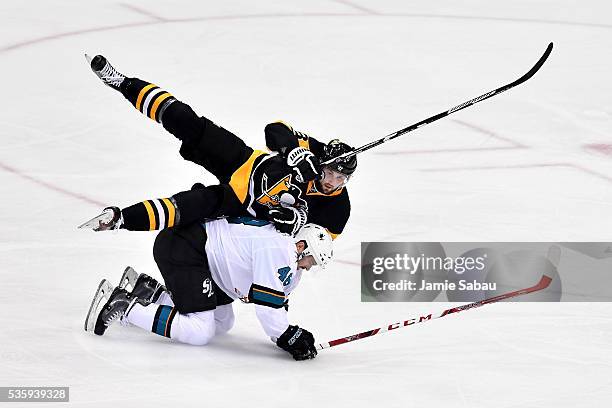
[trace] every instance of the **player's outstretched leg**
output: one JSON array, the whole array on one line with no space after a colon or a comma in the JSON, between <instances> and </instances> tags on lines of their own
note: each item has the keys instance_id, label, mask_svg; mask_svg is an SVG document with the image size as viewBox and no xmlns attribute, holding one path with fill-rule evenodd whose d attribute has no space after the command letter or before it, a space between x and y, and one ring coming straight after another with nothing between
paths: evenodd
<instances>
[{"instance_id":1,"label":"player's outstretched leg","mask_svg":"<svg viewBox=\"0 0 612 408\"><path fill-rule=\"evenodd\" d=\"M161 123L164 111L176 100L172 95L153 84L136 78L130 78L116 70L104 56L100 55L90 58L86 53L86 58L90 64L91 68L96 75L102 80L104 84L122 93L126 99L130 101L135 108L145 115L156 121Z\"/></svg>"},{"instance_id":2,"label":"player's outstretched leg","mask_svg":"<svg viewBox=\"0 0 612 408\"><path fill-rule=\"evenodd\" d=\"M221 183L229 183L233 174L254 154L253 149L249 147L237 136L231 132L217 125L207 118L198 116L189 105L176 99L174 96L155 85L137 78L128 77L115 69L104 56L100 55L91 58L86 55L92 70L106 85L122 93L135 108L148 117L162 124L164 128L182 142L180 154L183 158L202 166L218 178ZM257 151L258 156L264 153Z\"/></svg>"},{"instance_id":3,"label":"player's outstretched leg","mask_svg":"<svg viewBox=\"0 0 612 408\"><path fill-rule=\"evenodd\" d=\"M129 265L125 270L120 281L119 287L127 290L128 284L132 289L130 294L134 296L152 303L157 303L163 293L167 291L166 287L153 278L143 273L139 274L131 267Z\"/></svg>"}]
</instances>

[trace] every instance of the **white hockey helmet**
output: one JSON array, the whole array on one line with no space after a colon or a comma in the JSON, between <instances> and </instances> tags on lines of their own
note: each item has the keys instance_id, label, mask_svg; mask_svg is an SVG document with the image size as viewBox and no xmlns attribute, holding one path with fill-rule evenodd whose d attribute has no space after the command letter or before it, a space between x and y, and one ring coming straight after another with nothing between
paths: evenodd
<instances>
[{"instance_id":1,"label":"white hockey helmet","mask_svg":"<svg viewBox=\"0 0 612 408\"><path fill-rule=\"evenodd\" d=\"M330 262L333 256L333 251L332 238L325 228L315 224L310 223L303 226L296 235L294 239L295 242L305 241L306 245L304 250L300 255L298 259L300 259L311 254L318 265L325 269L326 264Z\"/></svg>"}]
</instances>

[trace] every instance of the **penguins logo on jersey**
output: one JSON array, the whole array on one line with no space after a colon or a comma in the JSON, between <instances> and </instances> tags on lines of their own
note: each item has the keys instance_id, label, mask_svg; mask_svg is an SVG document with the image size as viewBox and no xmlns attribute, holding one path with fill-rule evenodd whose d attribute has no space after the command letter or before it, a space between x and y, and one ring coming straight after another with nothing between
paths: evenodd
<instances>
[{"instance_id":1,"label":"penguins logo on jersey","mask_svg":"<svg viewBox=\"0 0 612 408\"><path fill-rule=\"evenodd\" d=\"M261 188L262 194L255 200L260 204L265 206L271 208L281 205L281 203L288 206L295 206L297 202L301 205L306 205L305 201L301 199L301 189L292 183L292 175L290 174L285 176L271 187L268 187L268 177L264 173L261 183Z\"/></svg>"}]
</instances>

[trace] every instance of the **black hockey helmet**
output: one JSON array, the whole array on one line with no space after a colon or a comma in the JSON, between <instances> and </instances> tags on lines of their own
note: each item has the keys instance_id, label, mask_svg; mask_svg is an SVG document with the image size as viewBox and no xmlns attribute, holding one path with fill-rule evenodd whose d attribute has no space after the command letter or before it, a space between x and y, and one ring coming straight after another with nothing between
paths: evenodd
<instances>
[{"instance_id":1,"label":"black hockey helmet","mask_svg":"<svg viewBox=\"0 0 612 408\"><path fill-rule=\"evenodd\" d=\"M333 159L343 154L354 150L353 148L337 139L334 139L324 146L323 154L321 158L321 162L325 162ZM337 160L326 165L334 170L339 172L348 176L352 175L356 169L357 165L357 159L356 155L350 156L352 157Z\"/></svg>"}]
</instances>

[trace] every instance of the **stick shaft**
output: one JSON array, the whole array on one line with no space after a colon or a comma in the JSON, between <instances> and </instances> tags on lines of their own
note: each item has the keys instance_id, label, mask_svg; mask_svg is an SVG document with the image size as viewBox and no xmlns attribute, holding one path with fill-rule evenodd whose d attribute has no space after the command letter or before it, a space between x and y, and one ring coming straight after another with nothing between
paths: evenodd
<instances>
[{"instance_id":1,"label":"stick shaft","mask_svg":"<svg viewBox=\"0 0 612 408\"><path fill-rule=\"evenodd\" d=\"M417 323L421 323L444 317L448 315L470 309L476 308L488 304L527 294L545 289L549 286L552 279L548 275L543 275L538 283L531 287L510 292L479 301L445 310L441 313L432 317L432 314L409 319L402 322L398 322L382 327L322 343L317 345L317 349L321 350L354 341L373 336L377 334L413 325Z\"/></svg>"},{"instance_id":2,"label":"stick shaft","mask_svg":"<svg viewBox=\"0 0 612 408\"><path fill-rule=\"evenodd\" d=\"M375 147L388 141L415 130L425 125L429 124L445 117L453 113L466 108L487 99L504 92L514 87L523 83L532 77L540 69L551 53L553 48L553 43L549 43L544 53L533 67L526 73L515 81L483 94L468 101L462 103L448 110L435 115L416 123L399 130L384 137L374 141L322 163L322 165L329 164L337 160L345 159Z\"/></svg>"}]
</instances>

